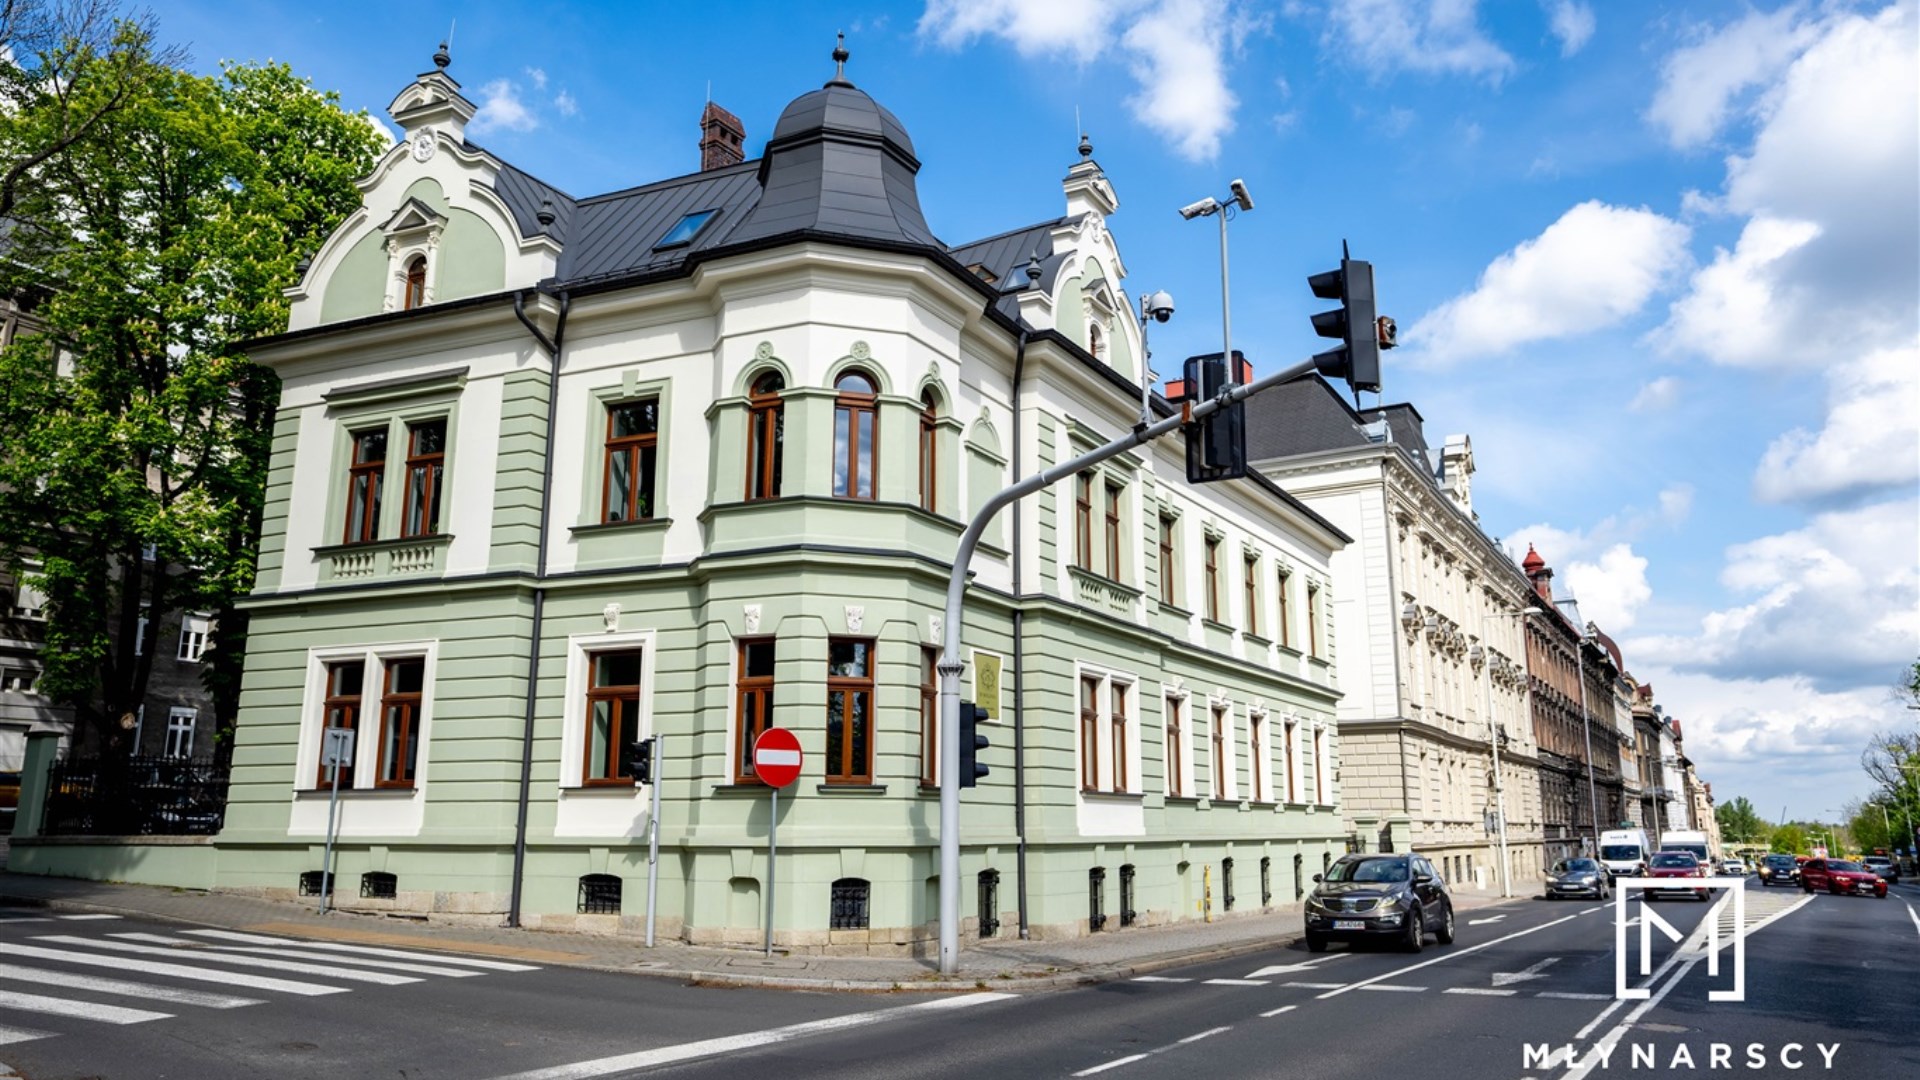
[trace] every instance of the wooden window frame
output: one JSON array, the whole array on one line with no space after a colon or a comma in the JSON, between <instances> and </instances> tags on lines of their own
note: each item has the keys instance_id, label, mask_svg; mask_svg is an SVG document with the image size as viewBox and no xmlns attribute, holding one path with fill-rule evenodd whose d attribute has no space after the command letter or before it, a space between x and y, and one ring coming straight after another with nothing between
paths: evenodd
<instances>
[{"instance_id":1,"label":"wooden window frame","mask_svg":"<svg viewBox=\"0 0 1920 1080\"><path fill-rule=\"evenodd\" d=\"M933 788L939 785L938 761L939 731L939 677L937 668L940 652L939 647L923 646L921 650L922 676L920 687L920 783L922 787Z\"/></svg>"},{"instance_id":2,"label":"wooden window frame","mask_svg":"<svg viewBox=\"0 0 1920 1080\"><path fill-rule=\"evenodd\" d=\"M405 485L400 536L404 538L437 535L442 532L439 519L439 506L444 478L445 449L448 432L447 418L443 416L407 424L407 456L405 460ZM420 453L418 449L420 432L436 426L440 429L441 448L438 452ZM417 500L421 510L421 529L410 529L410 520Z\"/></svg>"},{"instance_id":3,"label":"wooden window frame","mask_svg":"<svg viewBox=\"0 0 1920 1080\"><path fill-rule=\"evenodd\" d=\"M1171 517L1164 514L1158 516L1158 567L1161 603L1170 606L1176 606L1176 587L1174 561L1174 530L1177 522Z\"/></svg>"},{"instance_id":4,"label":"wooden window frame","mask_svg":"<svg viewBox=\"0 0 1920 1080\"><path fill-rule=\"evenodd\" d=\"M1076 478L1075 531L1075 552L1074 565L1080 569L1091 572L1092 542L1091 530L1092 490L1093 473L1081 472Z\"/></svg>"},{"instance_id":5,"label":"wooden window frame","mask_svg":"<svg viewBox=\"0 0 1920 1080\"><path fill-rule=\"evenodd\" d=\"M1216 623L1220 622L1218 579L1219 575L1218 558L1221 542L1219 538L1207 537L1205 543L1205 562L1206 618Z\"/></svg>"},{"instance_id":6,"label":"wooden window frame","mask_svg":"<svg viewBox=\"0 0 1920 1080\"><path fill-rule=\"evenodd\" d=\"M734 782L738 784L763 784L752 768L752 747L757 736L772 724L776 679L774 675L756 676L747 674L749 649L761 646L773 648L776 640L772 637L739 638L736 643L735 706L736 750L732 770ZM761 716L764 722L758 730L751 730L750 717ZM750 707L758 702L763 707Z\"/></svg>"},{"instance_id":7,"label":"wooden window frame","mask_svg":"<svg viewBox=\"0 0 1920 1080\"><path fill-rule=\"evenodd\" d=\"M1167 795L1171 797L1182 797L1184 755L1183 751L1184 729L1181 717L1181 698L1169 695L1164 698L1166 715L1165 730L1166 755L1165 772Z\"/></svg>"},{"instance_id":8,"label":"wooden window frame","mask_svg":"<svg viewBox=\"0 0 1920 1080\"><path fill-rule=\"evenodd\" d=\"M1283 728L1282 756L1283 773L1285 785L1286 802L1290 804L1298 804L1297 780L1296 773L1298 764L1297 735L1297 725L1293 723L1284 723Z\"/></svg>"},{"instance_id":9,"label":"wooden window frame","mask_svg":"<svg viewBox=\"0 0 1920 1080\"><path fill-rule=\"evenodd\" d=\"M342 544L372 543L379 539L380 513L382 504L387 450L386 442L391 440L388 428L385 424L349 431L349 464ZM379 433L383 439L380 458L372 460L361 460L361 438ZM360 535L356 536L353 526L356 503L362 514ZM366 481L364 494L357 493L363 477Z\"/></svg>"},{"instance_id":10,"label":"wooden window frame","mask_svg":"<svg viewBox=\"0 0 1920 1080\"><path fill-rule=\"evenodd\" d=\"M657 467L659 399L655 396L608 403L606 407L606 436L603 446L603 471L601 524L610 524L652 520L655 516L657 497L657 485L654 499L649 502L644 513L638 513L642 491L641 473L647 450L655 450L655 463ZM619 410L651 402L655 409L655 431L617 437L614 427ZM621 492L623 517L613 517L614 499L614 458L623 454L628 460L626 490Z\"/></svg>"},{"instance_id":11,"label":"wooden window frame","mask_svg":"<svg viewBox=\"0 0 1920 1080\"><path fill-rule=\"evenodd\" d=\"M426 258L422 255L416 255L407 263L403 287L402 310L412 310L424 306L426 286Z\"/></svg>"},{"instance_id":12,"label":"wooden window frame","mask_svg":"<svg viewBox=\"0 0 1920 1080\"><path fill-rule=\"evenodd\" d=\"M1291 630L1290 597L1291 573L1283 568L1277 575L1278 627L1278 640L1282 647L1291 648Z\"/></svg>"},{"instance_id":13,"label":"wooden window frame","mask_svg":"<svg viewBox=\"0 0 1920 1080\"><path fill-rule=\"evenodd\" d=\"M932 392L928 390L922 397L923 408L919 420L919 502L922 509L930 513L937 513L938 479L938 422L937 401Z\"/></svg>"},{"instance_id":14,"label":"wooden window frame","mask_svg":"<svg viewBox=\"0 0 1920 1080\"><path fill-rule=\"evenodd\" d=\"M779 498L783 470L784 430L784 379L776 372L768 371L757 377L749 394L749 412L745 499L749 501ZM769 382L777 384L769 388Z\"/></svg>"},{"instance_id":15,"label":"wooden window frame","mask_svg":"<svg viewBox=\"0 0 1920 1080\"><path fill-rule=\"evenodd\" d=\"M581 732L581 783L583 787L632 787L636 779L621 772L623 764L622 743L632 740L629 726L637 730L641 712L642 683L602 686L597 683L599 660L604 657L630 654L634 656L639 677L644 678L644 648L608 648L586 653L587 679L588 683ZM592 735L595 707L602 702L610 703L610 717L607 749L606 776L593 776ZM631 706L631 717L625 710Z\"/></svg>"},{"instance_id":16,"label":"wooden window frame","mask_svg":"<svg viewBox=\"0 0 1920 1080\"><path fill-rule=\"evenodd\" d=\"M1320 657L1320 588L1310 582L1307 587L1308 655L1316 658Z\"/></svg>"},{"instance_id":17,"label":"wooden window frame","mask_svg":"<svg viewBox=\"0 0 1920 1080\"><path fill-rule=\"evenodd\" d=\"M846 477L844 490L839 487L838 476L834 478L833 498L872 502L879 497L878 468L879 415L877 409L878 381L863 370L851 369L837 377L834 419L834 433L837 440L843 415L846 423L847 435L845 454ZM838 382L855 376L875 387L874 391L865 393L838 388ZM869 433L863 456L860 430L863 416L868 421ZM867 494L859 493L864 480ZM837 466L840 451L836 446L835 453Z\"/></svg>"},{"instance_id":18,"label":"wooden window frame","mask_svg":"<svg viewBox=\"0 0 1920 1080\"><path fill-rule=\"evenodd\" d=\"M1325 728L1315 728L1312 732L1312 745L1315 774L1314 782L1316 801L1316 805L1329 805L1330 795L1329 786L1326 782L1325 747Z\"/></svg>"},{"instance_id":19,"label":"wooden window frame","mask_svg":"<svg viewBox=\"0 0 1920 1080\"><path fill-rule=\"evenodd\" d=\"M1245 632L1255 636L1259 636L1259 619L1258 576L1259 560L1257 556L1247 555L1243 557L1244 580Z\"/></svg>"},{"instance_id":20,"label":"wooden window frame","mask_svg":"<svg viewBox=\"0 0 1920 1080\"><path fill-rule=\"evenodd\" d=\"M374 787L382 789L410 789L415 787L417 767L417 744L426 673L426 658L421 656L382 658L382 695L380 705L380 732ZM393 691L394 673L405 664L420 664L423 690L419 692L397 692ZM405 766L405 775L387 779L389 725L393 722L392 712L396 709L402 710L402 719L394 756L397 761L396 774Z\"/></svg>"},{"instance_id":21,"label":"wooden window frame","mask_svg":"<svg viewBox=\"0 0 1920 1080\"><path fill-rule=\"evenodd\" d=\"M831 726L831 705L834 694L848 695L841 712L843 728L840 736L842 761L830 761L830 754L824 754L826 768L825 783L831 785L867 786L874 782L873 766L876 736L874 718L877 711L874 698L877 661L876 638L834 637L829 639L829 663L827 679L828 722ZM867 652L866 674L862 676L838 676L831 673L831 651L838 644L865 645ZM853 761L855 720L852 705L863 692L866 700L865 727L865 761ZM861 766L861 771L852 771L855 765Z\"/></svg>"},{"instance_id":22,"label":"wooden window frame","mask_svg":"<svg viewBox=\"0 0 1920 1080\"><path fill-rule=\"evenodd\" d=\"M326 682L320 717L321 753L316 756L317 775L315 785L318 789L332 786L328 766L324 764L324 750L327 730L332 727L357 731L364 698L366 665L364 660L341 660L325 663L324 670ZM337 675L354 666L360 669L360 691L350 694L343 694L338 691ZM352 788L354 784L354 764L349 762L340 766L339 785L343 788ZM335 708L341 709L347 722L337 725L328 724Z\"/></svg>"},{"instance_id":23,"label":"wooden window frame","mask_svg":"<svg viewBox=\"0 0 1920 1080\"><path fill-rule=\"evenodd\" d=\"M1225 705L1210 705L1211 726L1210 739L1212 747L1213 781L1213 799L1224 801L1227 797L1225 721L1227 712Z\"/></svg>"},{"instance_id":24,"label":"wooden window frame","mask_svg":"<svg viewBox=\"0 0 1920 1080\"><path fill-rule=\"evenodd\" d=\"M1248 730L1249 764L1249 798L1256 803L1265 802L1265 778L1263 766L1263 736L1266 718L1249 713L1247 726Z\"/></svg>"},{"instance_id":25,"label":"wooden window frame","mask_svg":"<svg viewBox=\"0 0 1920 1080\"><path fill-rule=\"evenodd\" d=\"M1111 790L1116 793L1125 793L1129 791L1127 722L1126 697L1129 685L1115 680L1110 680L1108 729L1111 743L1112 769Z\"/></svg>"},{"instance_id":26,"label":"wooden window frame","mask_svg":"<svg viewBox=\"0 0 1920 1080\"><path fill-rule=\"evenodd\" d=\"M1116 482L1110 481L1105 484L1106 503L1105 514L1105 546L1107 578L1116 582L1123 580L1121 529L1121 501L1124 495L1124 487Z\"/></svg>"},{"instance_id":27,"label":"wooden window frame","mask_svg":"<svg viewBox=\"0 0 1920 1080\"><path fill-rule=\"evenodd\" d=\"M1079 707L1081 754L1080 785L1083 792L1098 792L1099 770L1098 746L1099 740L1099 712L1101 679L1097 676L1083 673L1080 677L1080 703Z\"/></svg>"}]
</instances>

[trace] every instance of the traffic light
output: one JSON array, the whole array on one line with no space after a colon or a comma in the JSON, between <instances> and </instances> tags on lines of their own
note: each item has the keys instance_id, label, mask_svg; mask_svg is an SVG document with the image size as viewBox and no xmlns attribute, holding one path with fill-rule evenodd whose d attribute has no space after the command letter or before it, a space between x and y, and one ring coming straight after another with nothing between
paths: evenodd
<instances>
[{"instance_id":1,"label":"traffic light","mask_svg":"<svg viewBox=\"0 0 1920 1080\"><path fill-rule=\"evenodd\" d=\"M989 737L979 732L978 725L987 718L986 710L982 707L963 700L959 706L959 786L965 788L975 787L979 779L988 775L990 771L989 767L977 761L978 752L990 746Z\"/></svg>"},{"instance_id":2,"label":"traffic light","mask_svg":"<svg viewBox=\"0 0 1920 1080\"><path fill-rule=\"evenodd\" d=\"M1344 242L1340 268L1309 276L1308 283L1315 297L1342 301L1341 308L1311 315L1312 324L1317 335L1342 340L1342 345L1313 357L1321 374L1346 380L1354 390L1380 391L1380 350L1395 347L1397 332L1393 319L1377 315L1372 264L1350 259Z\"/></svg>"},{"instance_id":3,"label":"traffic light","mask_svg":"<svg viewBox=\"0 0 1920 1080\"><path fill-rule=\"evenodd\" d=\"M653 752L655 741L652 737L623 744L621 767L621 773L641 784L651 783L653 775Z\"/></svg>"},{"instance_id":4,"label":"traffic light","mask_svg":"<svg viewBox=\"0 0 1920 1080\"><path fill-rule=\"evenodd\" d=\"M1187 427L1187 480L1196 483L1244 477L1247 471L1245 444L1245 405L1244 399L1194 422ZM1227 386L1238 381L1220 353L1190 357L1185 361L1184 374L1187 400L1196 405L1215 397ZM1236 367L1245 367L1244 357L1235 351Z\"/></svg>"}]
</instances>

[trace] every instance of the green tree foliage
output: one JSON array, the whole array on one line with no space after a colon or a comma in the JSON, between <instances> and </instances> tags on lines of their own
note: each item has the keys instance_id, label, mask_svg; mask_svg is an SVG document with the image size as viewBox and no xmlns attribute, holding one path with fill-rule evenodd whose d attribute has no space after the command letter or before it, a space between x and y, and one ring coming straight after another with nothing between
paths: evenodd
<instances>
[{"instance_id":1,"label":"green tree foliage","mask_svg":"<svg viewBox=\"0 0 1920 1080\"><path fill-rule=\"evenodd\" d=\"M1876 801L1852 802L1845 808L1847 817L1845 830L1852 842L1852 850L1865 853L1878 849L1890 849L1896 842L1898 831L1891 825L1895 812L1886 804Z\"/></svg>"},{"instance_id":2,"label":"green tree foliage","mask_svg":"<svg viewBox=\"0 0 1920 1080\"><path fill-rule=\"evenodd\" d=\"M143 601L153 612L213 610L224 624L206 673L229 726L239 658L233 602L250 590L278 380L245 357L242 342L285 329L288 306L280 291L296 280L296 266L360 201L353 180L369 170L383 147L375 127L282 66L228 66L215 78L163 67L149 70L123 104L101 115L86 135L50 154L16 204L0 286L34 300L45 335L0 349L0 534L19 548L2 552L17 569L28 548L44 565L37 582L49 598L43 686L114 743L120 720L143 699L155 650L134 647ZM31 104L9 124L36 123ZM91 94L114 92L104 81Z\"/></svg>"},{"instance_id":3,"label":"green tree foliage","mask_svg":"<svg viewBox=\"0 0 1920 1080\"><path fill-rule=\"evenodd\" d=\"M1805 828L1797 823L1790 823L1774 828L1771 833L1770 846L1773 852L1791 854L1809 854L1812 846Z\"/></svg>"},{"instance_id":4,"label":"green tree foliage","mask_svg":"<svg viewBox=\"0 0 1920 1080\"><path fill-rule=\"evenodd\" d=\"M1746 797L1740 796L1719 805L1715 810L1715 816L1720 828L1723 841L1732 844L1740 844L1764 842L1769 834L1769 829Z\"/></svg>"}]
</instances>

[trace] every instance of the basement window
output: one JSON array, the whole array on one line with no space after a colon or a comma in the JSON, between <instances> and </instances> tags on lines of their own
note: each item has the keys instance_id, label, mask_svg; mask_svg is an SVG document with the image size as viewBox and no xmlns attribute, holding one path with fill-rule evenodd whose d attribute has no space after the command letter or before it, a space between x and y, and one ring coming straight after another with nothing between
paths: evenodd
<instances>
[{"instance_id":1,"label":"basement window","mask_svg":"<svg viewBox=\"0 0 1920 1080\"><path fill-rule=\"evenodd\" d=\"M719 213L718 207L685 214L654 246L653 251L662 251L689 245Z\"/></svg>"},{"instance_id":2,"label":"basement window","mask_svg":"<svg viewBox=\"0 0 1920 1080\"><path fill-rule=\"evenodd\" d=\"M589 874L579 878L579 891L577 914L620 914L622 897L622 879L613 875Z\"/></svg>"},{"instance_id":3,"label":"basement window","mask_svg":"<svg viewBox=\"0 0 1920 1080\"><path fill-rule=\"evenodd\" d=\"M371 871L362 875L360 895L364 898L393 899L397 897L397 876L389 872Z\"/></svg>"}]
</instances>

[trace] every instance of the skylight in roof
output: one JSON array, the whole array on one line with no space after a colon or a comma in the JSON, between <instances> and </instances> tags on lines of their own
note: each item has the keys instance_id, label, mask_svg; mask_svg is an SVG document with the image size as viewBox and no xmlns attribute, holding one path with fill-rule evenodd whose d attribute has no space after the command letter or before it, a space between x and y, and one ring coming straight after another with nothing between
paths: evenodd
<instances>
[{"instance_id":1,"label":"skylight in roof","mask_svg":"<svg viewBox=\"0 0 1920 1080\"><path fill-rule=\"evenodd\" d=\"M718 209L714 208L689 213L680 219L660 240L653 248L654 252L688 245L718 214Z\"/></svg>"}]
</instances>

